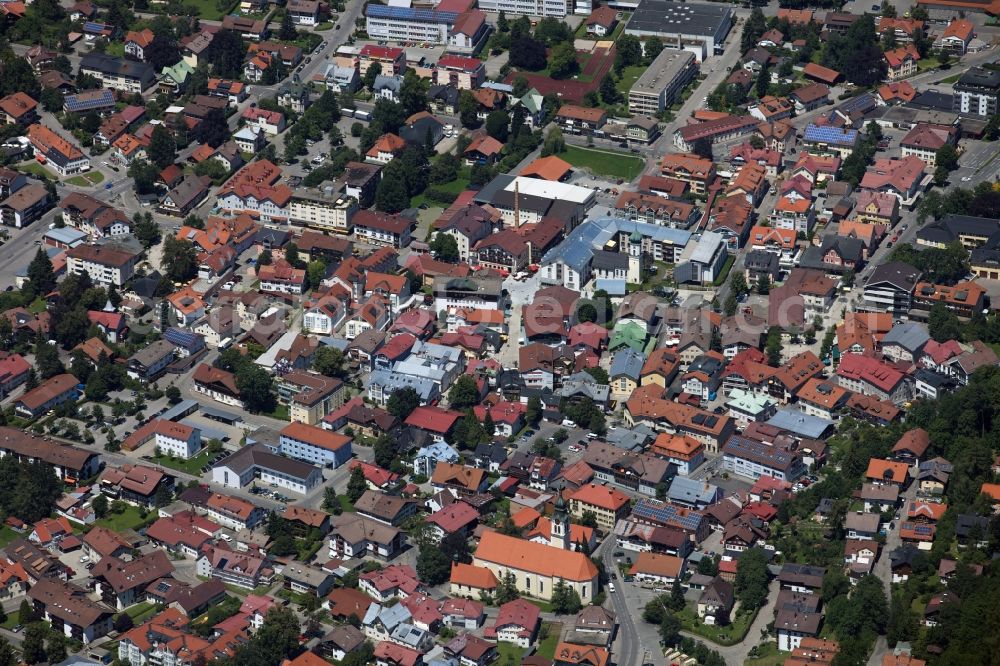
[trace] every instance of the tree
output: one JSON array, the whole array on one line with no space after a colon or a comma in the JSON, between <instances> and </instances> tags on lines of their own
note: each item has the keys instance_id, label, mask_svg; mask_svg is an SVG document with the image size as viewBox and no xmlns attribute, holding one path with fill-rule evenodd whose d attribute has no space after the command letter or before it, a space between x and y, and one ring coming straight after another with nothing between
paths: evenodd
<instances>
[{"instance_id":1,"label":"tree","mask_svg":"<svg viewBox=\"0 0 1000 666\"><path fill-rule=\"evenodd\" d=\"M593 511L587 510L581 514L580 522L579 520L580 525L594 529L598 528L598 524L596 515Z\"/></svg>"},{"instance_id":2,"label":"tree","mask_svg":"<svg viewBox=\"0 0 1000 666\"><path fill-rule=\"evenodd\" d=\"M382 69L381 64L376 62L377 63L371 63L366 70L362 80L365 86L369 90L373 90L375 79L382 74Z\"/></svg>"},{"instance_id":3,"label":"tree","mask_svg":"<svg viewBox=\"0 0 1000 666\"><path fill-rule=\"evenodd\" d=\"M447 535L440 541L440 550L450 562L465 563L470 563L472 559L468 541L463 532L458 531Z\"/></svg>"},{"instance_id":4,"label":"tree","mask_svg":"<svg viewBox=\"0 0 1000 666\"><path fill-rule=\"evenodd\" d=\"M331 485L324 488L324 491L322 505L323 510L334 514L339 516L342 512L342 508L338 496L334 487Z\"/></svg>"},{"instance_id":5,"label":"tree","mask_svg":"<svg viewBox=\"0 0 1000 666\"><path fill-rule=\"evenodd\" d=\"M695 140L692 146L692 152L699 156L710 160L713 159L713 151L711 142L707 137L702 137Z\"/></svg>"},{"instance_id":6,"label":"tree","mask_svg":"<svg viewBox=\"0 0 1000 666\"><path fill-rule=\"evenodd\" d=\"M435 258L441 261L452 263L458 262L460 256L459 249L455 238L453 235L439 232L435 234L429 245L429 248Z\"/></svg>"},{"instance_id":7,"label":"tree","mask_svg":"<svg viewBox=\"0 0 1000 666\"><path fill-rule=\"evenodd\" d=\"M181 400L181 393L178 387L174 385L166 387L165 394L170 404L178 404Z\"/></svg>"},{"instance_id":8,"label":"tree","mask_svg":"<svg viewBox=\"0 0 1000 666\"><path fill-rule=\"evenodd\" d=\"M67 659L66 636L60 631L53 631L49 633L46 645L46 657L50 663L58 663Z\"/></svg>"},{"instance_id":9,"label":"tree","mask_svg":"<svg viewBox=\"0 0 1000 666\"><path fill-rule=\"evenodd\" d=\"M57 375L65 372L65 368L60 360L57 348L41 338L35 346L35 366L41 379L45 380Z\"/></svg>"},{"instance_id":10,"label":"tree","mask_svg":"<svg viewBox=\"0 0 1000 666\"><path fill-rule=\"evenodd\" d=\"M271 264L273 260L272 253L270 249L264 249L259 255L257 259L257 264L261 266L266 266Z\"/></svg>"},{"instance_id":11,"label":"tree","mask_svg":"<svg viewBox=\"0 0 1000 666\"><path fill-rule=\"evenodd\" d=\"M767 95L771 79L769 66L765 63L762 67L755 84L755 89L758 97L763 97Z\"/></svg>"},{"instance_id":12,"label":"tree","mask_svg":"<svg viewBox=\"0 0 1000 666\"><path fill-rule=\"evenodd\" d=\"M962 331L962 325L958 318L953 312L949 311L943 302L938 301L934 303L930 311L928 321L928 332L933 339L938 342L944 342L950 340L960 340Z\"/></svg>"},{"instance_id":13,"label":"tree","mask_svg":"<svg viewBox=\"0 0 1000 666\"><path fill-rule=\"evenodd\" d=\"M681 586L679 578L675 578L672 585L669 600L670 608L676 612L682 611L685 607L686 603L683 590Z\"/></svg>"},{"instance_id":14,"label":"tree","mask_svg":"<svg viewBox=\"0 0 1000 666\"><path fill-rule=\"evenodd\" d=\"M948 171L952 171L958 167L958 153L953 145L946 143L937 150L935 154L935 164L940 168L942 167Z\"/></svg>"},{"instance_id":15,"label":"tree","mask_svg":"<svg viewBox=\"0 0 1000 666\"><path fill-rule=\"evenodd\" d=\"M582 603L578 593L560 578L553 587L550 600L552 612L558 615L569 615L578 613L582 607Z\"/></svg>"},{"instance_id":16,"label":"tree","mask_svg":"<svg viewBox=\"0 0 1000 666\"><path fill-rule=\"evenodd\" d=\"M737 563L737 570L734 585L734 591L743 608L754 609L763 606L767 598L768 584L767 559L762 549L756 547L744 551Z\"/></svg>"},{"instance_id":17,"label":"tree","mask_svg":"<svg viewBox=\"0 0 1000 666\"><path fill-rule=\"evenodd\" d=\"M157 124L154 128L150 136L150 143L147 153L149 160L162 170L175 162L177 157L176 148L176 144L172 133L162 124Z\"/></svg>"},{"instance_id":18,"label":"tree","mask_svg":"<svg viewBox=\"0 0 1000 666\"><path fill-rule=\"evenodd\" d=\"M376 440L373 445L374 460L377 465L386 469L390 469L397 460L398 456L398 448L395 440L388 435L383 433Z\"/></svg>"},{"instance_id":19,"label":"tree","mask_svg":"<svg viewBox=\"0 0 1000 666\"><path fill-rule=\"evenodd\" d=\"M54 289L56 282L53 265L47 253L39 247L36 251L35 255L28 267L27 272L29 293L34 296L42 296L46 295Z\"/></svg>"},{"instance_id":20,"label":"tree","mask_svg":"<svg viewBox=\"0 0 1000 666\"><path fill-rule=\"evenodd\" d=\"M680 639L680 633L682 626L680 619L673 612L665 612L660 625L660 636L665 645L670 646L676 646Z\"/></svg>"},{"instance_id":21,"label":"tree","mask_svg":"<svg viewBox=\"0 0 1000 666\"><path fill-rule=\"evenodd\" d=\"M435 546L426 546L421 548L417 559L416 570L421 581L432 586L438 585L448 580L450 576L451 562L442 550Z\"/></svg>"},{"instance_id":22,"label":"tree","mask_svg":"<svg viewBox=\"0 0 1000 666\"><path fill-rule=\"evenodd\" d=\"M452 385L448 393L449 406L456 409L464 409L478 404L480 400L478 385L474 377L466 374L459 377Z\"/></svg>"},{"instance_id":23,"label":"tree","mask_svg":"<svg viewBox=\"0 0 1000 666\"><path fill-rule=\"evenodd\" d=\"M579 65L577 61L577 53L571 42L562 42L553 48L549 62L549 66L550 76L554 79L566 79L576 74L579 70Z\"/></svg>"},{"instance_id":24,"label":"tree","mask_svg":"<svg viewBox=\"0 0 1000 666\"><path fill-rule=\"evenodd\" d=\"M744 53L755 46L767 28L766 19L760 7L754 7L751 12L744 26L741 36L741 53Z\"/></svg>"},{"instance_id":25,"label":"tree","mask_svg":"<svg viewBox=\"0 0 1000 666\"><path fill-rule=\"evenodd\" d=\"M547 65L545 46L540 42L528 36L512 39L509 55L509 62L511 66L522 70L537 71L544 69Z\"/></svg>"},{"instance_id":26,"label":"tree","mask_svg":"<svg viewBox=\"0 0 1000 666\"><path fill-rule=\"evenodd\" d=\"M346 495L352 504L356 502L367 490L367 482L363 470L360 465L352 469L349 479L346 491Z\"/></svg>"},{"instance_id":27,"label":"tree","mask_svg":"<svg viewBox=\"0 0 1000 666\"><path fill-rule=\"evenodd\" d=\"M161 240L161 233L159 227L153 219L151 214L147 213L137 213L133 218L133 232L136 238L147 249L158 244Z\"/></svg>"},{"instance_id":28,"label":"tree","mask_svg":"<svg viewBox=\"0 0 1000 666\"><path fill-rule=\"evenodd\" d=\"M528 401L526 413L526 420L529 425L533 427L537 427L541 420L542 416L542 404L540 398L537 396L531 396Z\"/></svg>"},{"instance_id":29,"label":"tree","mask_svg":"<svg viewBox=\"0 0 1000 666\"><path fill-rule=\"evenodd\" d=\"M236 385L245 408L249 411L255 413L268 412L274 409L275 399L273 389L273 378L264 368L253 363L245 363L236 376Z\"/></svg>"},{"instance_id":30,"label":"tree","mask_svg":"<svg viewBox=\"0 0 1000 666\"><path fill-rule=\"evenodd\" d=\"M735 292L731 291L727 296L723 306L723 313L728 317L735 315L738 308L738 303L736 297Z\"/></svg>"},{"instance_id":31,"label":"tree","mask_svg":"<svg viewBox=\"0 0 1000 666\"><path fill-rule=\"evenodd\" d=\"M312 367L316 372L329 377L334 377L343 379L347 376L347 372L344 367L345 361L344 355L342 351L336 348L324 345L318 348L314 353Z\"/></svg>"},{"instance_id":32,"label":"tree","mask_svg":"<svg viewBox=\"0 0 1000 666\"><path fill-rule=\"evenodd\" d=\"M640 64L642 57L642 47L638 38L632 35L626 34L622 34L616 45L616 49L615 70L620 73L626 67L632 66Z\"/></svg>"},{"instance_id":33,"label":"tree","mask_svg":"<svg viewBox=\"0 0 1000 666\"><path fill-rule=\"evenodd\" d=\"M770 290L770 276L766 273L763 272L759 274L756 284L756 290L759 295L768 295Z\"/></svg>"},{"instance_id":34,"label":"tree","mask_svg":"<svg viewBox=\"0 0 1000 666\"><path fill-rule=\"evenodd\" d=\"M155 186L160 170L153 164L145 160L134 160L129 167L127 173L134 181L135 189L138 194L152 194L155 190Z\"/></svg>"},{"instance_id":35,"label":"tree","mask_svg":"<svg viewBox=\"0 0 1000 666\"><path fill-rule=\"evenodd\" d=\"M499 606L519 598L520 593L513 573L509 572L498 579L494 594L494 603Z\"/></svg>"},{"instance_id":36,"label":"tree","mask_svg":"<svg viewBox=\"0 0 1000 666\"><path fill-rule=\"evenodd\" d=\"M548 132L544 141L541 153L542 156L554 155L565 152L566 146L562 131L558 126L553 126Z\"/></svg>"},{"instance_id":37,"label":"tree","mask_svg":"<svg viewBox=\"0 0 1000 666\"><path fill-rule=\"evenodd\" d=\"M239 79L242 73L244 58L247 48L242 37L233 30L223 29L216 33L208 49L208 59L215 74L220 78Z\"/></svg>"},{"instance_id":38,"label":"tree","mask_svg":"<svg viewBox=\"0 0 1000 666\"><path fill-rule=\"evenodd\" d=\"M486 119L485 126L487 134L502 143L506 143L508 136L508 127L510 120L506 111L502 109L496 109L489 114Z\"/></svg>"},{"instance_id":39,"label":"tree","mask_svg":"<svg viewBox=\"0 0 1000 666\"><path fill-rule=\"evenodd\" d=\"M654 36L645 40L643 46L644 62L650 64L658 57L664 48L664 45L660 38Z\"/></svg>"},{"instance_id":40,"label":"tree","mask_svg":"<svg viewBox=\"0 0 1000 666\"><path fill-rule=\"evenodd\" d=\"M211 179L213 183L220 184L228 177L229 171L223 163L216 159L207 159L195 165L194 170L195 175L200 176L206 176Z\"/></svg>"},{"instance_id":41,"label":"tree","mask_svg":"<svg viewBox=\"0 0 1000 666\"><path fill-rule=\"evenodd\" d=\"M783 350L781 329L776 326L772 326L768 331L766 343L766 352L769 365L776 367L780 367Z\"/></svg>"},{"instance_id":42,"label":"tree","mask_svg":"<svg viewBox=\"0 0 1000 666\"><path fill-rule=\"evenodd\" d=\"M178 239L169 235L165 240L163 246L163 256L162 263L166 268L167 277L175 282L185 282L196 276L198 264L196 249L190 241L183 239Z\"/></svg>"},{"instance_id":43,"label":"tree","mask_svg":"<svg viewBox=\"0 0 1000 666\"><path fill-rule=\"evenodd\" d=\"M196 138L199 142L210 146L216 148L229 140L230 132L226 118L225 113L222 109L212 109L206 114L204 118L198 126L196 132Z\"/></svg>"},{"instance_id":44,"label":"tree","mask_svg":"<svg viewBox=\"0 0 1000 666\"><path fill-rule=\"evenodd\" d=\"M22 645L22 657L27 664L34 664L46 661L46 655L44 642L47 631L44 625L40 623L33 623L28 625L25 630L24 639Z\"/></svg>"},{"instance_id":45,"label":"tree","mask_svg":"<svg viewBox=\"0 0 1000 666\"><path fill-rule=\"evenodd\" d=\"M411 387L406 387L392 392L386 404L387 411L401 421L404 421L421 403L420 397L416 390Z\"/></svg>"},{"instance_id":46,"label":"tree","mask_svg":"<svg viewBox=\"0 0 1000 666\"><path fill-rule=\"evenodd\" d=\"M462 90L459 94L458 109L460 121L463 127L470 129L474 129L479 127L481 123L478 117L478 103L469 90Z\"/></svg>"},{"instance_id":47,"label":"tree","mask_svg":"<svg viewBox=\"0 0 1000 666\"><path fill-rule=\"evenodd\" d=\"M91 506L94 511L96 516L98 519L103 518L108 514L108 500L103 494L99 494L91 501Z\"/></svg>"},{"instance_id":48,"label":"tree","mask_svg":"<svg viewBox=\"0 0 1000 666\"><path fill-rule=\"evenodd\" d=\"M428 100L423 80L418 76L414 70L409 69L404 73L403 81L399 93L399 100L405 114L409 116L427 109L428 105Z\"/></svg>"},{"instance_id":49,"label":"tree","mask_svg":"<svg viewBox=\"0 0 1000 666\"><path fill-rule=\"evenodd\" d=\"M281 21L278 33L278 39L284 41L295 41L298 37L298 33L292 21L291 12L286 11Z\"/></svg>"},{"instance_id":50,"label":"tree","mask_svg":"<svg viewBox=\"0 0 1000 666\"><path fill-rule=\"evenodd\" d=\"M440 184L452 182L458 177L459 170L461 166L461 161L457 156L451 153L445 153L437 158L431 167L429 179L433 183Z\"/></svg>"},{"instance_id":51,"label":"tree","mask_svg":"<svg viewBox=\"0 0 1000 666\"><path fill-rule=\"evenodd\" d=\"M376 189L375 200L375 208L379 211L394 214L406 209L410 203L410 198L407 192L405 182L398 178L392 177L383 177L379 182Z\"/></svg>"},{"instance_id":52,"label":"tree","mask_svg":"<svg viewBox=\"0 0 1000 666\"><path fill-rule=\"evenodd\" d=\"M616 86L615 81L610 73L602 78L599 89L600 97L605 104L612 105L619 104L622 100L622 96Z\"/></svg>"}]
</instances>

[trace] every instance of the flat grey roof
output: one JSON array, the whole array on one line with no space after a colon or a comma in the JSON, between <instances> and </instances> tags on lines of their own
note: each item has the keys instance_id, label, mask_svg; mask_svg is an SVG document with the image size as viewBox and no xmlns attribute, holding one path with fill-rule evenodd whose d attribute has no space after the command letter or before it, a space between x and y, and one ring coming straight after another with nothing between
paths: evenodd
<instances>
[{"instance_id":1,"label":"flat grey roof","mask_svg":"<svg viewBox=\"0 0 1000 666\"><path fill-rule=\"evenodd\" d=\"M723 24L731 20L732 10L729 5L719 4L704 4L681 2L675 2L668 0L641 0L634 12L627 26L628 30L653 33L699 35L714 37L719 31Z\"/></svg>"},{"instance_id":2,"label":"flat grey roof","mask_svg":"<svg viewBox=\"0 0 1000 666\"><path fill-rule=\"evenodd\" d=\"M628 92L658 95L666 88L672 84L685 69L694 63L694 54L688 51L669 48L664 48L661 52L634 84Z\"/></svg>"}]
</instances>

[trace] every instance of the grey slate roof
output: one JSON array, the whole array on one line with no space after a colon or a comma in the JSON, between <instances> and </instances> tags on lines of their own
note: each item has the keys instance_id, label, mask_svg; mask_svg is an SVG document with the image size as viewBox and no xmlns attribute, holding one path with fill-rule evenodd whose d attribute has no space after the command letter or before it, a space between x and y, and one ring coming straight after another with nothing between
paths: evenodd
<instances>
[{"instance_id":1,"label":"grey slate roof","mask_svg":"<svg viewBox=\"0 0 1000 666\"><path fill-rule=\"evenodd\" d=\"M884 348L887 345L894 344L898 345L911 352L915 352L922 348L930 339L930 337L925 326L916 322L900 322L893 326L893 328L886 334L881 343Z\"/></svg>"},{"instance_id":2,"label":"grey slate roof","mask_svg":"<svg viewBox=\"0 0 1000 666\"><path fill-rule=\"evenodd\" d=\"M609 376L613 378L624 375L638 382L640 378L642 368L645 362L645 357L641 354L630 347L626 347L616 353L612 361Z\"/></svg>"}]
</instances>

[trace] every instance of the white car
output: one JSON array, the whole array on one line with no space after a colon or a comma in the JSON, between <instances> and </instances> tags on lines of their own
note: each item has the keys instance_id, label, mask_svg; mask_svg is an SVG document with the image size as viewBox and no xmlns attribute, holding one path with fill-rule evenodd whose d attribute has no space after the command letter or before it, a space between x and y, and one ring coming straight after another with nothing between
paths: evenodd
<instances>
[{"instance_id":1,"label":"white car","mask_svg":"<svg viewBox=\"0 0 1000 666\"><path fill-rule=\"evenodd\" d=\"M615 593L616 589L614 583L609 582L608 585L608 589L610 593Z\"/></svg>"},{"instance_id":2,"label":"white car","mask_svg":"<svg viewBox=\"0 0 1000 666\"><path fill-rule=\"evenodd\" d=\"M575 445L570 445L568 448L569 451L575 453L580 452L581 449Z\"/></svg>"}]
</instances>

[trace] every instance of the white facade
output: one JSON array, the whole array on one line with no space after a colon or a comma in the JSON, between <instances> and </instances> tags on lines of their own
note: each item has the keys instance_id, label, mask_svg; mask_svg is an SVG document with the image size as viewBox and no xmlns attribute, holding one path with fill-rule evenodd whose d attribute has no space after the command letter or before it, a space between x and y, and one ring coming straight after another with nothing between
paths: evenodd
<instances>
[{"instance_id":1,"label":"white facade","mask_svg":"<svg viewBox=\"0 0 1000 666\"><path fill-rule=\"evenodd\" d=\"M120 287L133 276L134 262L129 262L122 266L112 266L70 256L67 260L67 269L69 273L78 274L87 273L93 282L106 285L111 284Z\"/></svg>"},{"instance_id":2,"label":"white facade","mask_svg":"<svg viewBox=\"0 0 1000 666\"><path fill-rule=\"evenodd\" d=\"M350 220L357 207L357 201L351 197L341 196L328 198L309 196L296 195L291 199L288 209L289 218L291 223L321 230L346 234L350 232Z\"/></svg>"},{"instance_id":3,"label":"white facade","mask_svg":"<svg viewBox=\"0 0 1000 666\"><path fill-rule=\"evenodd\" d=\"M507 16L516 15L524 15L561 18L567 16L567 2L562 0L481 0L478 5L481 10L487 12L505 12ZM582 11L582 7L578 8Z\"/></svg>"},{"instance_id":4,"label":"white facade","mask_svg":"<svg viewBox=\"0 0 1000 666\"><path fill-rule=\"evenodd\" d=\"M186 460L197 454L201 447L201 440L200 431L196 428L192 428L189 436L185 438L174 435L156 432L155 439L155 447L163 454L173 456Z\"/></svg>"}]
</instances>

